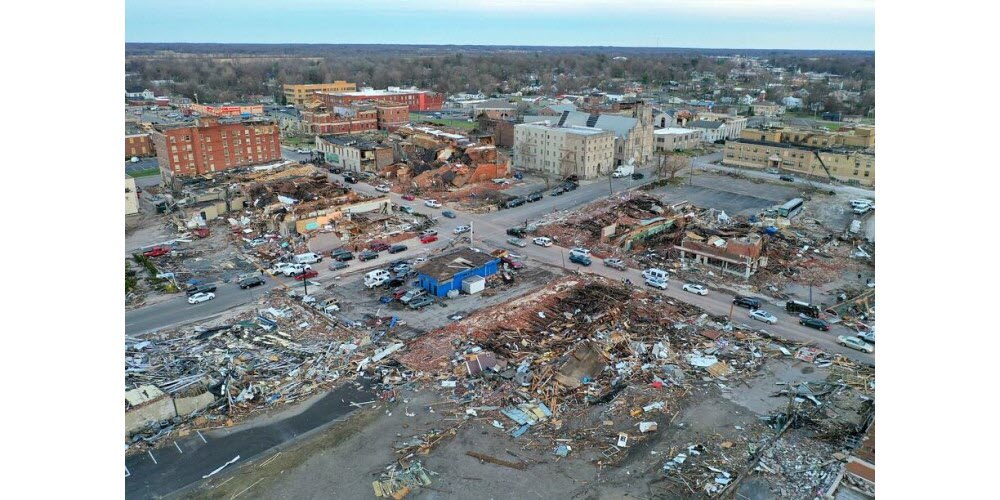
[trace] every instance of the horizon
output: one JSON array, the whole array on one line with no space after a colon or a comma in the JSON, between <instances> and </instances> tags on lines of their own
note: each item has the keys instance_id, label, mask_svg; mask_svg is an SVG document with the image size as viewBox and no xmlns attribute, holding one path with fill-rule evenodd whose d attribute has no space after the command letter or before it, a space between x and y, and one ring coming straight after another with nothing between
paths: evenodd
<instances>
[{"instance_id":1,"label":"horizon","mask_svg":"<svg viewBox=\"0 0 1000 500\"><path fill-rule=\"evenodd\" d=\"M706 47L684 46L640 46L618 45L556 45L534 44L479 44L445 43L434 44L428 43L351 43L325 42L218 42L210 41L187 41L183 42L169 41L125 41L126 45L201 45L246 46L263 45L280 46L284 45L293 46L395 46L422 47L477 47L500 48L559 48L582 49L630 49L712 51L776 51L799 52L842 52L875 53L875 49L846 49L754 47Z\"/></svg>"}]
</instances>

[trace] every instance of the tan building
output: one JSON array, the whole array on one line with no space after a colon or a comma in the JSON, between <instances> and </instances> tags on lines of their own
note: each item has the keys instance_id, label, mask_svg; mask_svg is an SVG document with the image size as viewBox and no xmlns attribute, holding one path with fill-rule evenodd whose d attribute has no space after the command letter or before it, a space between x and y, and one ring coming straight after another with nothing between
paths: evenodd
<instances>
[{"instance_id":1,"label":"tan building","mask_svg":"<svg viewBox=\"0 0 1000 500\"><path fill-rule=\"evenodd\" d=\"M854 182L866 186L874 186L874 153L867 150L825 149L794 145L741 139L737 141L726 141L723 165L738 166L759 169L777 169L781 171L823 177L830 177L845 182Z\"/></svg>"},{"instance_id":2,"label":"tan building","mask_svg":"<svg viewBox=\"0 0 1000 500\"><path fill-rule=\"evenodd\" d=\"M697 120L702 121L712 121L721 122L726 125L725 138L732 140L739 138L744 129L746 129L748 121L748 117L720 113L706 112L699 112L697 115Z\"/></svg>"},{"instance_id":3,"label":"tan building","mask_svg":"<svg viewBox=\"0 0 1000 500\"><path fill-rule=\"evenodd\" d=\"M338 80L332 83L314 84L287 84L283 85L283 90L287 103L298 106L304 104L313 97L316 92L355 92L357 88L355 83L350 83L342 80Z\"/></svg>"},{"instance_id":4,"label":"tan building","mask_svg":"<svg viewBox=\"0 0 1000 500\"><path fill-rule=\"evenodd\" d=\"M748 129L741 132L739 138L748 140L781 143L820 148L873 148L875 144L875 130L873 126L858 126L853 128L843 129L833 132L822 130L798 128L793 127L769 129L765 130L757 129Z\"/></svg>"},{"instance_id":5,"label":"tan building","mask_svg":"<svg viewBox=\"0 0 1000 500\"><path fill-rule=\"evenodd\" d=\"M702 137L702 131L700 130L676 127L667 127L669 128L658 129L654 131L654 147L656 152L670 152L689 149L696 147L701 143Z\"/></svg>"},{"instance_id":6,"label":"tan building","mask_svg":"<svg viewBox=\"0 0 1000 500\"><path fill-rule=\"evenodd\" d=\"M125 214L129 215L138 213L139 209L137 192L135 180L127 174L125 176Z\"/></svg>"},{"instance_id":7,"label":"tan building","mask_svg":"<svg viewBox=\"0 0 1000 500\"><path fill-rule=\"evenodd\" d=\"M773 102L761 101L759 102L755 102L751 104L751 108L755 116L772 117L782 116L785 112L785 106Z\"/></svg>"},{"instance_id":8,"label":"tan building","mask_svg":"<svg viewBox=\"0 0 1000 500\"><path fill-rule=\"evenodd\" d=\"M615 133L591 127L581 127L577 126L565 127L553 126L542 122L521 124L514 126L514 167L546 173L562 178L573 175L588 179L608 174L614 167Z\"/></svg>"}]
</instances>

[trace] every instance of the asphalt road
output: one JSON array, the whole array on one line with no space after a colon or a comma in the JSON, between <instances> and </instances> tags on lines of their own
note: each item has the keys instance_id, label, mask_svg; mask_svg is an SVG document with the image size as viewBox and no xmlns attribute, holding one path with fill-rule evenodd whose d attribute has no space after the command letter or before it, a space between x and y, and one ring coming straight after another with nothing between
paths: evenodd
<instances>
[{"instance_id":1,"label":"asphalt road","mask_svg":"<svg viewBox=\"0 0 1000 500\"><path fill-rule=\"evenodd\" d=\"M260 286L244 290L234 283L214 283L217 287L215 299L193 305L188 303L186 294L178 294L162 302L129 311L125 315L125 335L137 335L216 316L228 310L251 302L280 283L296 282L280 277L265 276L265 284Z\"/></svg>"}]
</instances>

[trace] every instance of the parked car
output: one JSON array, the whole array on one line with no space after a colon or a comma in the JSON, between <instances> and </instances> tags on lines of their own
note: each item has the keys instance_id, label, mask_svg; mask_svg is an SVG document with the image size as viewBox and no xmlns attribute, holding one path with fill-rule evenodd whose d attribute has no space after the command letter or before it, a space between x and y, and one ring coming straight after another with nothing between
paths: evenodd
<instances>
[{"instance_id":1,"label":"parked car","mask_svg":"<svg viewBox=\"0 0 1000 500\"><path fill-rule=\"evenodd\" d=\"M442 212L442 216L446 217L447 218L455 218L457 217L455 213L446 210Z\"/></svg>"},{"instance_id":2,"label":"parked car","mask_svg":"<svg viewBox=\"0 0 1000 500\"><path fill-rule=\"evenodd\" d=\"M338 168L334 167L336 168L331 168L330 171L331 173L339 175L344 171L340 168Z\"/></svg>"},{"instance_id":3,"label":"parked car","mask_svg":"<svg viewBox=\"0 0 1000 500\"><path fill-rule=\"evenodd\" d=\"M394 245L388 248L388 253L393 254L402 252L407 250L409 248L405 245L399 244L398 245Z\"/></svg>"},{"instance_id":4,"label":"parked car","mask_svg":"<svg viewBox=\"0 0 1000 500\"><path fill-rule=\"evenodd\" d=\"M780 180L788 182L794 182L795 180L793 176L785 175L781 175L779 178Z\"/></svg>"},{"instance_id":5,"label":"parked car","mask_svg":"<svg viewBox=\"0 0 1000 500\"><path fill-rule=\"evenodd\" d=\"M434 300L429 296L425 295L416 298L408 302L408 306L410 309L417 310L426 306L433 304Z\"/></svg>"},{"instance_id":6,"label":"parked car","mask_svg":"<svg viewBox=\"0 0 1000 500\"><path fill-rule=\"evenodd\" d=\"M397 275L401 274L404 275L410 271L411 269L410 265L404 262L392 266L391 271Z\"/></svg>"},{"instance_id":7,"label":"parked car","mask_svg":"<svg viewBox=\"0 0 1000 500\"><path fill-rule=\"evenodd\" d=\"M753 310L761 308L761 302L757 299L738 295L734 297L733 302L736 306L743 307Z\"/></svg>"},{"instance_id":8,"label":"parked car","mask_svg":"<svg viewBox=\"0 0 1000 500\"><path fill-rule=\"evenodd\" d=\"M539 201L543 199L543 194L540 192L536 192L530 194L525 197L525 200L530 203L532 202Z\"/></svg>"},{"instance_id":9,"label":"parked car","mask_svg":"<svg viewBox=\"0 0 1000 500\"><path fill-rule=\"evenodd\" d=\"M575 183L579 181L579 179L578 175L574 174L570 175L565 178L566 181L571 183Z\"/></svg>"},{"instance_id":10,"label":"parked car","mask_svg":"<svg viewBox=\"0 0 1000 500\"><path fill-rule=\"evenodd\" d=\"M854 349L865 352L872 354L874 351L874 346L856 337L842 336L838 336L838 344Z\"/></svg>"},{"instance_id":11,"label":"parked car","mask_svg":"<svg viewBox=\"0 0 1000 500\"><path fill-rule=\"evenodd\" d=\"M286 266L282 267L280 272L286 276L286 277L290 277L312 269L310 265L306 264L297 264L293 263Z\"/></svg>"},{"instance_id":12,"label":"parked car","mask_svg":"<svg viewBox=\"0 0 1000 500\"><path fill-rule=\"evenodd\" d=\"M381 184L375 187L376 191L387 193L391 192L391 190L390 186L383 184Z\"/></svg>"},{"instance_id":13,"label":"parked car","mask_svg":"<svg viewBox=\"0 0 1000 500\"><path fill-rule=\"evenodd\" d=\"M590 257L591 253L589 249L581 247L574 247L570 249L570 255L577 254L583 255L589 257Z\"/></svg>"},{"instance_id":14,"label":"parked car","mask_svg":"<svg viewBox=\"0 0 1000 500\"><path fill-rule=\"evenodd\" d=\"M428 229L420 232L418 236L420 237L438 235L438 231L432 229Z\"/></svg>"},{"instance_id":15,"label":"parked car","mask_svg":"<svg viewBox=\"0 0 1000 500\"><path fill-rule=\"evenodd\" d=\"M379 252L390 249L390 245L386 243L382 242L376 242L371 245L369 249L373 252Z\"/></svg>"},{"instance_id":16,"label":"parked car","mask_svg":"<svg viewBox=\"0 0 1000 500\"><path fill-rule=\"evenodd\" d=\"M708 294L708 289L703 285L695 283L687 283L682 286L682 290L692 293L704 296Z\"/></svg>"},{"instance_id":17,"label":"parked car","mask_svg":"<svg viewBox=\"0 0 1000 500\"><path fill-rule=\"evenodd\" d=\"M344 249L339 249L331 252L331 258L337 261L341 261L342 262L351 260L355 259L353 253Z\"/></svg>"},{"instance_id":18,"label":"parked car","mask_svg":"<svg viewBox=\"0 0 1000 500\"><path fill-rule=\"evenodd\" d=\"M403 206L399 207L400 212L401 211L408 214L412 214L414 213L414 209L412 207L408 206Z\"/></svg>"},{"instance_id":19,"label":"parked car","mask_svg":"<svg viewBox=\"0 0 1000 500\"><path fill-rule=\"evenodd\" d=\"M265 284L265 281L259 276L253 276L239 281L238 286L242 289L247 289L261 285Z\"/></svg>"},{"instance_id":20,"label":"parked car","mask_svg":"<svg viewBox=\"0 0 1000 500\"><path fill-rule=\"evenodd\" d=\"M403 196L402 194L402 199L408 201L415 201L415 196L411 194L404 194Z\"/></svg>"},{"instance_id":21,"label":"parked car","mask_svg":"<svg viewBox=\"0 0 1000 500\"><path fill-rule=\"evenodd\" d=\"M204 293L215 292L218 288L214 285L206 284L208 285L199 285L189 286L186 290L186 296L192 296L200 293Z\"/></svg>"},{"instance_id":22,"label":"parked car","mask_svg":"<svg viewBox=\"0 0 1000 500\"><path fill-rule=\"evenodd\" d=\"M345 269L349 267L349 264L345 262L341 261L333 261L329 266L329 270L334 271Z\"/></svg>"},{"instance_id":23,"label":"parked car","mask_svg":"<svg viewBox=\"0 0 1000 500\"><path fill-rule=\"evenodd\" d=\"M799 324L805 326L816 329L822 331L830 331L830 324L823 320L817 318L813 318L809 317L800 319Z\"/></svg>"},{"instance_id":24,"label":"parked car","mask_svg":"<svg viewBox=\"0 0 1000 500\"><path fill-rule=\"evenodd\" d=\"M777 175L780 174L780 170L776 168L769 168L765 171L768 173Z\"/></svg>"},{"instance_id":25,"label":"parked car","mask_svg":"<svg viewBox=\"0 0 1000 500\"><path fill-rule=\"evenodd\" d=\"M532 240L534 244L545 247L548 247L552 245L552 241L550 238L546 237L537 237Z\"/></svg>"},{"instance_id":26,"label":"parked car","mask_svg":"<svg viewBox=\"0 0 1000 500\"><path fill-rule=\"evenodd\" d=\"M665 280L658 279L651 277L645 280L645 285L664 290L668 289L668 282Z\"/></svg>"},{"instance_id":27,"label":"parked car","mask_svg":"<svg viewBox=\"0 0 1000 500\"><path fill-rule=\"evenodd\" d=\"M550 193L551 196L558 196L564 194L566 191L565 187L560 186L555 187Z\"/></svg>"},{"instance_id":28,"label":"parked car","mask_svg":"<svg viewBox=\"0 0 1000 500\"><path fill-rule=\"evenodd\" d=\"M586 255L579 253L570 253L569 261L585 266L590 266L592 262L590 258Z\"/></svg>"},{"instance_id":29,"label":"parked car","mask_svg":"<svg viewBox=\"0 0 1000 500\"><path fill-rule=\"evenodd\" d=\"M471 231L471 227L466 225L462 225L457 227L453 230L454 234L462 234Z\"/></svg>"},{"instance_id":30,"label":"parked car","mask_svg":"<svg viewBox=\"0 0 1000 500\"><path fill-rule=\"evenodd\" d=\"M760 309L750 310L749 316L754 319L770 324L776 324L777 320L777 317L770 313L764 310Z\"/></svg>"},{"instance_id":31,"label":"parked car","mask_svg":"<svg viewBox=\"0 0 1000 500\"><path fill-rule=\"evenodd\" d=\"M351 184L355 184L358 182L357 178L353 177L354 176L345 175L344 177L344 181Z\"/></svg>"},{"instance_id":32,"label":"parked car","mask_svg":"<svg viewBox=\"0 0 1000 500\"><path fill-rule=\"evenodd\" d=\"M428 235L422 236L419 241L423 244L428 244L438 240L438 236L434 234L430 234Z\"/></svg>"},{"instance_id":33,"label":"parked car","mask_svg":"<svg viewBox=\"0 0 1000 500\"><path fill-rule=\"evenodd\" d=\"M640 180L644 178L644 174L636 172L638 173L632 173L631 178L634 180Z\"/></svg>"},{"instance_id":34,"label":"parked car","mask_svg":"<svg viewBox=\"0 0 1000 500\"><path fill-rule=\"evenodd\" d=\"M189 304L195 304L211 300L215 298L215 294L210 292L206 293L197 293L187 298Z\"/></svg>"},{"instance_id":35,"label":"parked car","mask_svg":"<svg viewBox=\"0 0 1000 500\"><path fill-rule=\"evenodd\" d=\"M514 208L525 204L525 200L518 197L513 198L504 203L503 208Z\"/></svg>"},{"instance_id":36,"label":"parked car","mask_svg":"<svg viewBox=\"0 0 1000 500\"><path fill-rule=\"evenodd\" d=\"M523 228L509 228L505 231L507 235L512 236L519 238L524 238L527 233Z\"/></svg>"},{"instance_id":37,"label":"parked car","mask_svg":"<svg viewBox=\"0 0 1000 500\"><path fill-rule=\"evenodd\" d=\"M580 186L574 181L570 181L563 184L563 185L566 191L571 191L576 189Z\"/></svg>"},{"instance_id":38,"label":"parked car","mask_svg":"<svg viewBox=\"0 0 1000 500\"><path fill-rule=\"evenodd\" d=\"M603 261L605 266L620 270L621 271L626 271L627 267L622 259L616 258L608 258Z\"/></svg>"},{"instance_id":39,"label":"parked car","mask_svg":"<svg viewBox=\"0 0 1000 500\"><path fill-rule=\"evenodd\" d=\"M432 208L441 208L442 204L436 200L432 199L429 199L424 202L425 206Z\"/></svg>"},{"instance_id":40,"label":"parked car","mask_svg":"<svg viewBox=\"0 0 1000 500\"><path fill-rule=\"evenodd\" d=\"M312 152L309 150L300 148L296 150L296 153L301 154L309 154Z\"/></svg>"},{"instance_id":41,"label":"parked car","mask_svg":"<svg viewBox=\"0 0 1000 500\"><path fill-rule=\"evenodd\" d=\"M158 246L146 251L144 251L142 255L146 257L156 257L168 254L172 251L169 247Z\"/></svg>"},{"instance_id":42,"label":"parked car","mask_svg":"<svg viewBox=\"0 0 1000 500\"><path fill-rule=\"evenodd\" d=\"M520 247L522 248L527 246L527 243L522 239L514 237L515 238L509 238L506 242L514 246Z\"/></svg>"},{"instance_id":43,"label":"parked car","mask_svg":"<svg viewBox=\"0 0 1000 500\"><path fill-rule=\"evenodd\" d=\"M318 276L320 274L316 271L311 269L307 269L301 273L296 275L295 278L296 281L303 281L310 278Z\"/></svg>"},{"instance_id":44,"label":"parked car","mask_svg":"<svg viewBox=\"0 0 1000 500\"><path fill-rule=\"evenodd\" d=\"M857 337L869 343L874 344L875 340L875 335L874 331L869 331L865 332L858 332Z\"/></svg>"},{"instance_id":45,"label":"parked car","mask_svg":"<svg viewBox=\"0 0 1000 500\"><path fill-rule=\"evenodd\" d=\"M358 256L359 260L363 262L375 259L379 257L379 253L370 250L363 252Z\"/></svg>"},{"instance_id":46,"label":"parked car","mask_svg":"<svg viewBox=\"0 0 1000 500\"><path fill-rule=\"evenodd\" d=\"M403 295L400 296L400 302L407 303L411 302L411 301L420 297L426 296L426 290L419 288L413 288L405 291Z\"/></svg>"}]
</instances>

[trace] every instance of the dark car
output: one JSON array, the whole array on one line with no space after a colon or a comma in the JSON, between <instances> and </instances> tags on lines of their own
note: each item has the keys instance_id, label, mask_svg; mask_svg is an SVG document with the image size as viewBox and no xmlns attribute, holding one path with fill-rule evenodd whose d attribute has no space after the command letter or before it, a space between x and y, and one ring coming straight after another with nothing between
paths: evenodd
<instances>
[{"instance_id":1,"label":"dark car","mask_svg":"<svg viewBox=\"0 0 1000 500\"><path fill-rule=\"evenodd\" d=\"M805 326L816 329L822 331L830 331L830 324L823 320L815 318L804 318L799 320L799 324Z\"/></svg>"},{"instance_id":2,"label":"dark car","mask_svg":"<svg viewBox=\"0 0 1000 500\"><path fill-rule=\"evenodd\" d=\"M580 186L575 182L568 182L564 184L564 188L568 191L571 191L576 189Z\"/></svg>"},{"instance_id":3,"label":"dark car","mask_svg":"<svg viewBox=\"0 0 1000 500\"><path fill-rule=\"evenodd\" d=\"M295 281L302 281L306 279L318 276L319 274L316 270L308 269L295 276Z\"/></svg>"},{"instance_id":4,"label":"dark car","mask_svg":"<svg viewBox=\"0 0 1000 500\"><path fill-rule=\"evenodd\" d=\"M519 238L524 238L527 234L525 230L521 228L509 228L506 230L506 234L512 236Z\"/></svg>"},{"instance_id":5,"label":"dark car","mask_svg":"<svg viewBox=\"0 0 1000 500\"><path fill-rule=\"evenodd\" d=\"M348 183L355 184L359 181L355 178L351 176L344 176L344 181Z\"/></svg>"},{"instance_id":6,"label":"dark car","mask_svg":"<svg viewBox=\"0 0 1000 500\"><path fill-rule=\"evenodd\" d=\"M331 259L341 262L345 262L354 259L354 256L352 252L343 249L339 249L331 252Z\"/></svg>"},{"instance_id":7,"label":"dark car","mask_svg":"<svg viewBox=\"0 0 1000 500\"><path fill-rule=\"evenodd\" d=\"M528 203L538 201L543 199L543 194L539 192L535 192L537 193L530 193L525 199Z\"/></svg>"},{"instance_id":8,"label":"dark car","mask_svg":"<svg viewBox=\"0 0 1000 500\"><path fill-rule=\"evenodd\" d=\"M390 245L386 243L382 242L375 242L377 243L373 243L370 247L370 251L375 252L379 252L390 249Z\"/></svg>"},{"instance_id":9,"label":"dark car","mask_svg":"<svg viewBox=\"0 0 1000 500\"><path fill-rule=\"evenodd\" d=\"M507 201L504 205L505 208L512 208L520 206L524 204L525 200L521 198L514 198L512 199Z\"/></svg>"},{"instance_id":10,"label":"dark car","mask_svg":"<svg viewBox=\"0 0 1000 500\"><path fill-rule=\"evenodd\" d=\"M565 180L569 182L573 182L574 183L579 181L579 179L578 175L574 175L567 176Z\"/></svg>"},{"instance_id":11,"label":"dark car","mask_svg":"<svg viewBox=\"0 0 1000 500\"><path fill-rule=\"evenodd\" d=\"M404 194L402 197L403 200L412 201L414 201L415 200L415 196L411 194Z\"/></svg>"},{"instance_id":12,"label":"dark car","mask_svg":"<svg viewBox=\"0 0 1000 500\"><path fill-rule=\"evenodd\" d=\"M401 245L394 245L388 248L388 253L393 254L402 252L408 249L407 245L403 245L399 244Z\"/></svg>"},{"instance_id":13,"label":"dark car","mask_svg":"<svg viewBox=\"0 0 1000 500\"><path fill-rule=\"evenodd\" d=\"M795 181L794 177L787 175L781 175L779 178L780 180L789 182L793 182Z\"/></svg>"},{"instance_id":14,"label":"dark car","mask_svg":"<svg viewBox=\"0 0 1000 500\"><path fill-rule=\"evenodd\" d=\"M761 302L757 299L738 295L734 297L733 304L753 310L761 308Z\"/></svg>"},{"instance_id":15,"label":"dark car","mask_svg":"<svg viewBox=\"0 0 1000 500\"><path fill-rule=\"evenodd\" d=\"M563 186L559 186L555 188L550 192L550 195L554 196L558 196L563 194L566 190Z\"/></svg>"},{"instance_id":16,"label":"dark car","mask_svg":"<svg viewBox=\"0 0 1000 500\"><path fill-rule=\"evenodd\" d=\"M430 296L424 295L425 296L418 297L412 300L407 304L410 309L416 310L429 305L433 304L434 300Z\"/></svg>"},{"instance_id":17,"label":"dark car","mask_svg":"<svg viewBox=\"0 0 1000 500\"><path fill-rule=\"evenodd\" d=\"M391 279L385 284L390 288L392 288L401 286L405 284L405 278L401 277L395 277Z\"/></svg>"},{"instance_id":18,"label":"dark car","mask_svg":"<svg viewBox=\"0 0 1000 500\"><path fill-rule=\"evenodd\" d=\"M215 292L217 288L215 285L205 285L193 286L195 285L187 287L186 292L187 296L191 296L198 293L202 293Z\"/></svg>"},{"instance_id":19,"label":"dark car","mask_svg":"<svg viewBox=\"0 0 1000 500\"><path fill-rule=\"evenodd\" d=\"M359 260L363 262L375 259L379 257L379 253L371 251L364 251L358 256Z\"/></svg>"},{"instance_id":20,"label":"dark car","mask_svg":"<svg viewBox=\"0 0 1000 500\"><path fill-rule=\"evenodd\" d=\"M442 215L443 216L447 218L456 218L456 214L452 213L454 212L448 211L446 210L441 213Z\"/></svg>"},{"instance_id":21,"label":"dark car","mask_svg":"<svg viewBox=\"0 0 1000 500\"><path fill-rule=\"evenodd\" d=\"M633 173L630 177L634 180L640 180L644 178L644 174L640 173Z\"/></svg>"},{"instance_id":22,"label":"dark car","mask_svg":"<svg viewBox=\"0 0 1000 500\"><path fill-rule=\"evenodd\" d=\"M335 261L329 265L329 270L334 271L340 270L350 267L348 266L350 265L345 262L341 261Z\"/></svg>"},{"instance_id":23,"label":"dark car","mask_svg":"<svg viewBox=\"0 0 1000 500\"><path fill-rule=\"evenodd\" d=\"M332 168L330 169L331 173L336 174L338 175L342 173L343 170L340 168Z\"/></svg>"},{"instance_id":24,"label":"dark car","mask_svg":"<svg viewBox=\"0 0 1000 500\"><path fill-rule=\"evenodd\" d=\"M585 266L591 265L591 259L585 255L575 253L571 253L569 259L572 262Z\"/></svg>"},{"instance_id":25,"label":"dark car","mask_svg":"<svg viewBox=\"0 0 1000 500\"><path fill-rule=\"evenodd\" d=\"M258 286L264 284L265 282L261 277L257 276L253 276L242 280L237 283L241 289L246 289Z\"/></svg>"}]
</instances>

